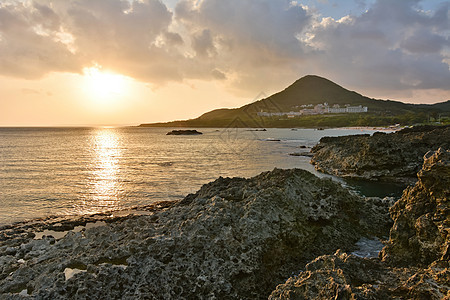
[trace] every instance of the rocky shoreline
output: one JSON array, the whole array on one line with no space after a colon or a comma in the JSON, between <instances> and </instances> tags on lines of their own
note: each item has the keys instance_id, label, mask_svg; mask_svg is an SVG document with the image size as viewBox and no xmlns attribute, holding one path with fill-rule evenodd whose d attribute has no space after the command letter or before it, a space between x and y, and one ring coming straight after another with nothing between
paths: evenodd
<instances>
[{"instance_id":1,"label":"rocky shoreline","mask_svg":"<svg viewBox=\"0 0 450 300\"><path fill-rule=\"evenodd\" d=\"M306 171L297 169L287 170L276 169L251 178L220 178L202 187L197 193L189 195L179 202L161 204L147 209L147 215L110 218L105 215L69 220L49 220L32 224L21 223L2 228L0 234L0 293L4 299L18 299L29 295L37 299L98 298L119 299L125 298L158 299L260 299L267 298L273 289L294 273L302 269L306 263L318 255L334 253L339 248L348 251L355 250L355 244L361 237L386 237L391 223L386 213L391 201L375 198L365 199L351 193L329 179L320 179ZM102 225L76 232L71 231L59 239L49 235L34 240L36 230L70 230L89 221L103 222ZM68 279L66 272L76 273Z\"/></svg>"},{"instance_id":2,"label":"rocky shoreline","mask_svg":"<svg viewBox=\"0 0 450 300\"><path fill-rule=\"evenodd\" d=\"M311 162L318 171L343 177L406 183L415 183L416 175L422 166L424 155L429 151L435 151L440 148L450 149L450 126L419 126L411 128L406 128L400 131L388 134L376 131L371 137L369 134L337 137L323 137L318 144L311 149L313 156Z\"/></svg>"},{"instance_id":3,"label":"rocky shoreline","mask_svg":"<svg viewBox=\"0 0 450 300\"><path fill-rule=\"evenodd\" d=\"M416 185L406 189L397 203L391 198L361 197L329 179L320 179L306 171L297 169L285 170L275 169L251 178L220 178L203 186L200 190L176 202L161 202L126 213L115 212L88 216L49 218L0 227L0 299L268 299L415 299L450 299L449 247L450 217L448 201L450 181L450 150L441 149L425 154ZM358 244L373 240L387 240L378 257L360 255ZM418 134L424 131L416 129L402 134ZM337 149L337 139L332 139L332 149ZM327 146L320 142L317 153ZM367 140L365 136L353 139Z\"/></svg>"},{"instance_id":4,"label":"rocky shoreline","mask_svg":"<svg viewBox=\"0 0 450 300\"><path fill-rule=\"evenodd\" d=\"M405 190L402 197L390 210L394 223L390 231L390 237L380 254L379 258L363 258L347 254L339 249L335 254L320 256L307 265L305 271L296 276L290 278L283 284L278 286L268 299L450 299L450 249L449 245L450 235L450 208L449 203L450 189L450 150L439 149L435 152L430 152L425 158L422 170L418 174L418 182Z\"/></svg>"}]
</instances>

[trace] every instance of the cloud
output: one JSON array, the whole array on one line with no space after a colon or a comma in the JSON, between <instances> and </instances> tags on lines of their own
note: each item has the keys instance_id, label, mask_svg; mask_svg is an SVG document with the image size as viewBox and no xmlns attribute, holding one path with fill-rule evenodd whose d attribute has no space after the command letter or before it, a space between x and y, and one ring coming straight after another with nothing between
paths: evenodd
<instances>
[{"instance_id":1,"label":"cloud","mask_svg":"<svg viewBox=\"0 0 450 300\"><path fill-rule=\"evenodd\" d=\"M47 73L52 72L76 72L80 71L77 56L70 52L66 45L55 39L54 33L60 26L60 19L47 7L43 7L37 4L29 5L19 3L15 5L6 5L0 6L0 72L4 75L20 77L28 79L33 79L38 78Z\"/></svg>"},{"instance_id":2,"label":"cloud","mask_svg":"<svg viewBox=\"0 0 450 300\"><path fill-rule=\"evenodd\" d=\"M41 77L50 72L82 72L83 68L97 64L101 65L105 68L117 71L144 81L162 82L183 79L183 70L177 64L185 58L173 47L184 43L180 34L169 31L169 27L172 23L172 13L158 0L141 1L103 0L94 1L80 0L78 1L56 1L51 4L46 1L31 1L26 4L19 2L12 4L0 6L0 72L4 75L32 79Z\"/></svg>"},{"instance_id":3,"label":"cloud","mask_svg":"<svg viewBox=\"0 0 450 300\"><path fill-rule=\"evenodd\" d=\"M426 13L418 9L419 1L395 1L379 0L365 13L357 17L351 17L344 21L338 20L331 20L319 23L312 31L313 37L309 42L308 47L316 47L312 58L319 66L335 76L339 76L356 86L369 86L385 89L426 89L439 88L448 90L450 79L449 65L444 61L446 49L450 46L447 33L442 29L448 26L449 22L448 15L444 18L443 10L448 12L449 4L445 4L432 14Z\"/></svg>"},{"instance_id":4,"label":"cloud","mask_svg":"<svg viewBox=\"0 0 450 300\"><path fill-rule=\"evenodd\" d=\"M405 50L412 54L418 54L420 55L438 53L442 51L446 46L450 46L450 42L447 38L443 36L421 28L416 30L402 40L400 44L400 47Z\"/></svg>"},{"instance_id":5,"label":"cloud","mask_svg":"<svg viewBox=\"0 0 450 300\"><path fill-rule=\"evenodd\" d=\"M169 46L176 46L183 45L184 42L182 37L178 33L168 32L164 32L164 35L165 41L168 45Z\"/></svg>"},{"instance_id":6,"label":"cloud","mask_svg":"<svg viewBox=\"0 0 450 300\"><path fill-rule=\"evenodd\" d=\"M217 52L215 47L213 43L213 39L210 30L206 29L205 29L200 32L201 33L195 34L193 36L192 46L198 56L203 57L208 57L213 56L218 53Z\"/></svg>"},{"instance_id":7,"label":"cloud","mask_svg":"<svg viewBox=\"0 0 450 300\"><path fill-rule=\"evenodd\" d=\"M349 15L337 20L323 15L295 1L285 0L180 0L172 10L158 0L131 1L125 0L57 0L52 3L42 0L0 3L0 74L30 79L41 77L52 72L82 72L83 68L97 64L103 67L157 86L168 82L195 79L219 81L235 93L247 92L247 96L263 91L278 89L309 73L323 75L355 89L406 90L430 89L448 91L450 79L449 2L445 1L432 12L421 9L422 0L395 1L385 0L370 1L354 0L359 5L368 9L357 15Z\"/></svg>"},{"instance_id":8,"label":"cloud","mask_svg":"<svg viewBox=\"0 0 450 300\"><path fill-rule=\"evenodd\" d=\"M165 5L158 1L154 0L130 3L126 1L114 0L108 0L92 1L82 0L80 1L72 1L65 11L67 15L67 31L74 35L77 52L83 57L85 64L95 63L143 81L158 82L182 79L182 73L175 64L184 58L172 47L183 42L179 35L168 30L172 20L172 14Z\"/></svg>"},{"instance_id":9,"label":"cloud","mask_svg":"<svg viewBox=\"0 0 450 300\"><path fill-rule=\"evenodd\" d=\"M185 27L190 34L193 47L197 53L204 57L206 52L204 48L199 47L199 32L202 33L203 45L208 47L209 55L214 57L214 66L225 73L229 79L230 88L237 90L250 90L252 94L257 90L265 89L268 82L274 82L276 86L281 82L286 85L286 78L293 78L292 66L301 63L303 51L297 37L312 22L312 15L301 6L290 1L256 0L243 1L235 0L226 1L214 0L195 1L191 0L182 0L177 5L175 9L176 20Z\"/></svg>"}]
</instances>

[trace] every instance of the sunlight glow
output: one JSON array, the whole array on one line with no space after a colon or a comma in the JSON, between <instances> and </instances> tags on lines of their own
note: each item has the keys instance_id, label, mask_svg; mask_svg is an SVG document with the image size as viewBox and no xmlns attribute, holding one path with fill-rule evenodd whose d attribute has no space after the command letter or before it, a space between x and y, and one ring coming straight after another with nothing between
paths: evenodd
<instances>
[{"instance_id":1,"label":"sunlight glow","mask_svg":"<svg viewBox=\"0 0 450 300\"><path fill-rule=\"evenodd\" d=\"M101 67L95 66L96 67L84 68L85 87L88 94L91 97L96 101L100 102L108 102L119 98L127 94L128 84L128 78L122 75L104 71L101 70Z\"/></svg>"}]
</instances>

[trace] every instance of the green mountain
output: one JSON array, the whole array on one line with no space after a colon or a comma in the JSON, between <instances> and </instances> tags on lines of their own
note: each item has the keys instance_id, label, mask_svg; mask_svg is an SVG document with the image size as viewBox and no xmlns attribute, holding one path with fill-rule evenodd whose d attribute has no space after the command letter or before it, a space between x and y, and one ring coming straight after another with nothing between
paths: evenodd
<instances>
[{"instance_id":1,"label":"green mountain","mask_svg":"<svg viewBox=\"0 0 450 300\"><path fill-rule=\"evenodd\" d=\"M366 97L356 92L348 90L327 79L318 76L308 75L298 80L284 90L265 98L235 109L219 109L208 112L195 119L163 123L143 124L139 126L158 127L289 127L348 126L382 126L394 124L409 125L420 123L425 123L431 121L444 120L450 116L450 101L429 105L406 104L398 101L386 100L378 100ZM369 108L367 113L333 113L295 116L282 113L289 112L298 112L303 109L312 109L315 105L327 103L329 107L337 105L342 108L348 106L360 106Z\"/></svg>"}]
</instances>

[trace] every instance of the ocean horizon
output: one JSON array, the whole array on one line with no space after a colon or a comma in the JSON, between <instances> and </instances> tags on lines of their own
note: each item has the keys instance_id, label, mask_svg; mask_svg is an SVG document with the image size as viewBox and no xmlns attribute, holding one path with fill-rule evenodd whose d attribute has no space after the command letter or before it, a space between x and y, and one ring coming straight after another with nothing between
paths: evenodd
<instances>
[{"instance_id":1,"label":"ocean horizon","mask_svg":"<svg viewBox=\"0 0 450 300\"><path fill-rule=\"evenodd\" d=\"M368 129L327 129L323 130L305 129L270 129L259 131L243 128L196 128L204 134L192 136L166 136L174 128L104 127L8 127L0 128L0 198L2 204L0 208L0 225L54 215L59 216L93 214L145 205L164 200L179 200L190 193L194 193L203 185L219 177L250 177L275 168L302 168L322 177L327 176L315 171L307 156L293 156L288 154L307 152L324 136L334 136L358 134L372 134L375 130Z\"/></svg>"}]
</instances>

